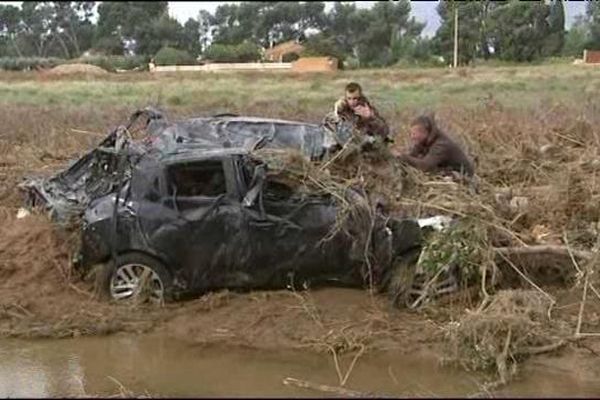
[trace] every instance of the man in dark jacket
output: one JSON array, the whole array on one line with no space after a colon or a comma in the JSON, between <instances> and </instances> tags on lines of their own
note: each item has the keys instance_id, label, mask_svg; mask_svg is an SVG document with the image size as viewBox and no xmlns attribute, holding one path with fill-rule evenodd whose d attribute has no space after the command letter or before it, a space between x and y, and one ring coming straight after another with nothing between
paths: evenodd
<instances>
[{"instance_id":1,"label":"man in dark jacket","mask_svg":"<svg viewBox=\"0 0 600 400\"><path fill-rule=\"evenodd\" d=\"M472 163L468 158L459 145L437 127L433 117L428 115L424 115L415 119L411 125L411 137L412 147L409 152L398 156L399 160L404 162L414 167L426 172L433 172L448 173L457 172L470 177L474 175L474 168Z\"/></svg>"},{"instance_id":2,"label":"man in dark jacket","mask_svg":"<svg viewBox=\"0 0 600 400\"><path fill-rule=\"evenodd\" d=\"M392 141L388 124L381 116L375 107L371 105L367 98L363 94L361 86L355 82L350 82L345 88L345 96L337 101L334 106L334 112L326 117L326 123L334 123L341 119L348 120L353 122L357 130L366 135L380 137L386 142Z\"/></svg>"}]
</instances>

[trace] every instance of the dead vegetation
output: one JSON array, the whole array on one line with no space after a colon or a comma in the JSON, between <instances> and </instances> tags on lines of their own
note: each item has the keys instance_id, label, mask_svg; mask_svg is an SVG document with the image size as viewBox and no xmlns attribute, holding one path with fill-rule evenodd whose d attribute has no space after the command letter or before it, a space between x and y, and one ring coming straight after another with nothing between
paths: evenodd
<instances>
[{"instance_id":1,"label":"dead vegetation","mask_svg":"<svg viewBox=\"0 0 600 400\"><path fill-rule=\"evenodd\" d=\"M460 268L461 288L478 286L480 303L450 327L448 333L452 348L451 359L470 369L493 371L498 378L495 383L505 384L516 371L518 363L528 356L553 351L567 344L569 340L582 338L580 327L585 321L583 311L589 289L600 300L597 290L589 282L594 273L600 214L597 158L599 139L593 102L571 114L551 110L533 116L513 111L507 114L497 102L474 110L444 110L441 120L460 128L462 120L455 121L457 115L469 120L462 138L472 154L477 154L478 174L474 182L459 182L430 176L400 167L384 152L369 157L357 153L356 147L343 148L338 156L323 165L310 165L292 157L272 174L277 177L284 174L299 184L332 193L351 211L358 206L344 199L343 192L351 186L371 195L371 210L377 200L394 214L426 217L442 213L460 219L459 226L429 238L419 262L422 271L424 292L419 298L409 300L413 307L429 296L427 290L436 284L445 265ZM550 317L558 299L547 292L567 287L583 291L576 333L566 320ZM337 360L338 351L348 349L360 356L365 348L363 343L345 335L321 338L320 343L332 353L340 380L343 387L348 377L341 373ZM591 265L585 272L578 263ZM480 129L473 129L473 122L480 122ZM339 340L337 349L329 342Z\"/></svg>"},{"instance_id":2,"label":"dead vegetation","mask_svg":"<svg viewBox=\"0 0 600 400\"><path fill-rule=\"evenodd\" d=\"M497 293L486 306L473 311L469 311L457 321L450 324L447 332L452 360L471 370L489 370L497 372L500 384L505 384L516 371L517 364L523 357L555 350L566 344L566 340L569 336L569 327L565 322L553 320L548 315L548 311L553 302L547 297L535 290L505 290Z\"/></svg>"},{"instance_id":3,"label":"dead vegetation","mask_svg":"<svg viewBox=\"0 0 600 400\"><path fill-rule=\"evenodd\" d=\"M42 71L43 74L52 76L73 75L98 76L107 75L109 72L100 67L88 64L80 64L74 63L72 64L65 64L57 66L47 71Z\"/></svg>"}]
</instances>

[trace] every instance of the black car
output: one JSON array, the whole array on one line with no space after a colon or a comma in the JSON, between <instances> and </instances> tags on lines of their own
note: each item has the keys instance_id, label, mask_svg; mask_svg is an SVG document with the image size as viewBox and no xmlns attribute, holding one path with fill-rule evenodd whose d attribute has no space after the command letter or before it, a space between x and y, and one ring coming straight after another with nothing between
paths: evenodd
<instances>
[{"instance_id":1,"label":"black car","mask_svg":"<svg viewBox=\"0 0 600 400\"><path fill-rule=\"evenodd\" d=\"M138 298L143 295L160 301L225 288L247 290L329 284L360 286L389 272L398 258L419 249L421 236L417 220L393 220L371 210L364 195L349 188L343 195L355 210L343 218L339 199L322 191L299 190L269 175L269 162L261 157L258 148L297 149L311 159L323 157L327 152L323 133L311 125L281 121L250 118L244 123L244 119L230 116L195 120L172 124L150 114L147 137L143 144L122 140L125 130L115 131L102 144L65 171L50 179L29 181L22 186L28 193L30 206L44 204L56 213L57 220L66 215L81 216L82 243L77 262L78 269L86 271L96 265L101 265L103 291L115 300ZM372 228L365 224L365 215L375 219ZM236 127L235 131L225 129L232 122Z\"/></svg>"}]
</instances>

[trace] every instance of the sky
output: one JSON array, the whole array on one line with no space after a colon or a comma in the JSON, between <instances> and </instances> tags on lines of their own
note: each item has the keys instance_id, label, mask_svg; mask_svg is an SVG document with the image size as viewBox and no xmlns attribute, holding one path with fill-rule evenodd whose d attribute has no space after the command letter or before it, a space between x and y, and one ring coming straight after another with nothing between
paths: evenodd
<instances>
[{"instance_id":1,"label":"sky","mask_svg":"<svg viewBox=\"0 0 600 400\"><path fill-rule=\"evenodd\" d=\"M426 36L433 36L440 23L436 8L438 0L430 1L411 1L411 13L418 21L426 23L423 33ZM200 9L204 9L213 14L219 4L228 3L237 3L235 2L198 2L170 1L169 6L170 14L183 23L190 17L196 17ZM565 8L566 22L567 30L571 25L576 15L585 13L586 1L565 1ZM366 8L370 7L377 1L356 1L357 7ZM326 12L332 7L335 2L330 1L326 1Z\"/></svg>"},{"instance_id":2,"label":"sky","mask_svg":"<svg viewBox=\"0 0 600 400\"><path fill-rule=\"evenodd\" d=\"M170 14L183 24L191 17L195 19L202 8L212 14L220 4L233 3L238 2L222 2L208 1L204 2L182 1L168 1ZM418 21L427 23L422 34L426 36L433 36L439 25L439 18L436 11L438 1L434 0L430 1L411 1L411 12ZM571 25L576 15L585 13L586 1L564 1L565 5L566 23L567 30ZM363 8L370 8L376 1L356 1L357 6ZM20 7L21 1L0 1L0 4L12 4ZM332 7L334 2L330 1L325 1L327 11Z\"/></svg>"}]
</instances>

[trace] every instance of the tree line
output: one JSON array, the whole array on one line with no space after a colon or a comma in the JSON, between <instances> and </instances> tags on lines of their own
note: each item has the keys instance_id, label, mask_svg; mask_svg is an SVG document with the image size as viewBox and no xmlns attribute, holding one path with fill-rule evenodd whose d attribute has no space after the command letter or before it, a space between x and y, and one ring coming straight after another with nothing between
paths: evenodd
<instances>
[{"instance_id":1,"label":"tree line","mask_svg":"<svg viewBox=\"0 0 600 400\"><path fill-rule=\"evenodd\" d=\"M359 67L389 66L401 62L430 62L442 58L446 64L451 63L453 51L454 13L458 12L459 24L458 52L460 64L467 64L479 59L496 59L509 61L528 62L549 57L580 55L583 49L600 49L600 2L588 2L585 15L579 17L569 31L565 31L565 16L562 1L439 1L437 8L441 23L433 38L421 37L425 25L410 17L411 5L409 0L377 2L369 9L357 7L353 2L338 2L327 12L323 2L242 2L236 4L221 4L213 14L203 10L182 24L168 14L168 1L97 2L97 22L93 19L96 2L84 1L22 2L21 8L10 5L0 5L0 57L29 57L74 59L91 50L108 55L138 55L152 57L166 48L191 61L198 56L219 61L252 61L260 57L260 49L294 39L303 41L308 55L333 55L347 64Z\"/></svg>"}]
</instances>

